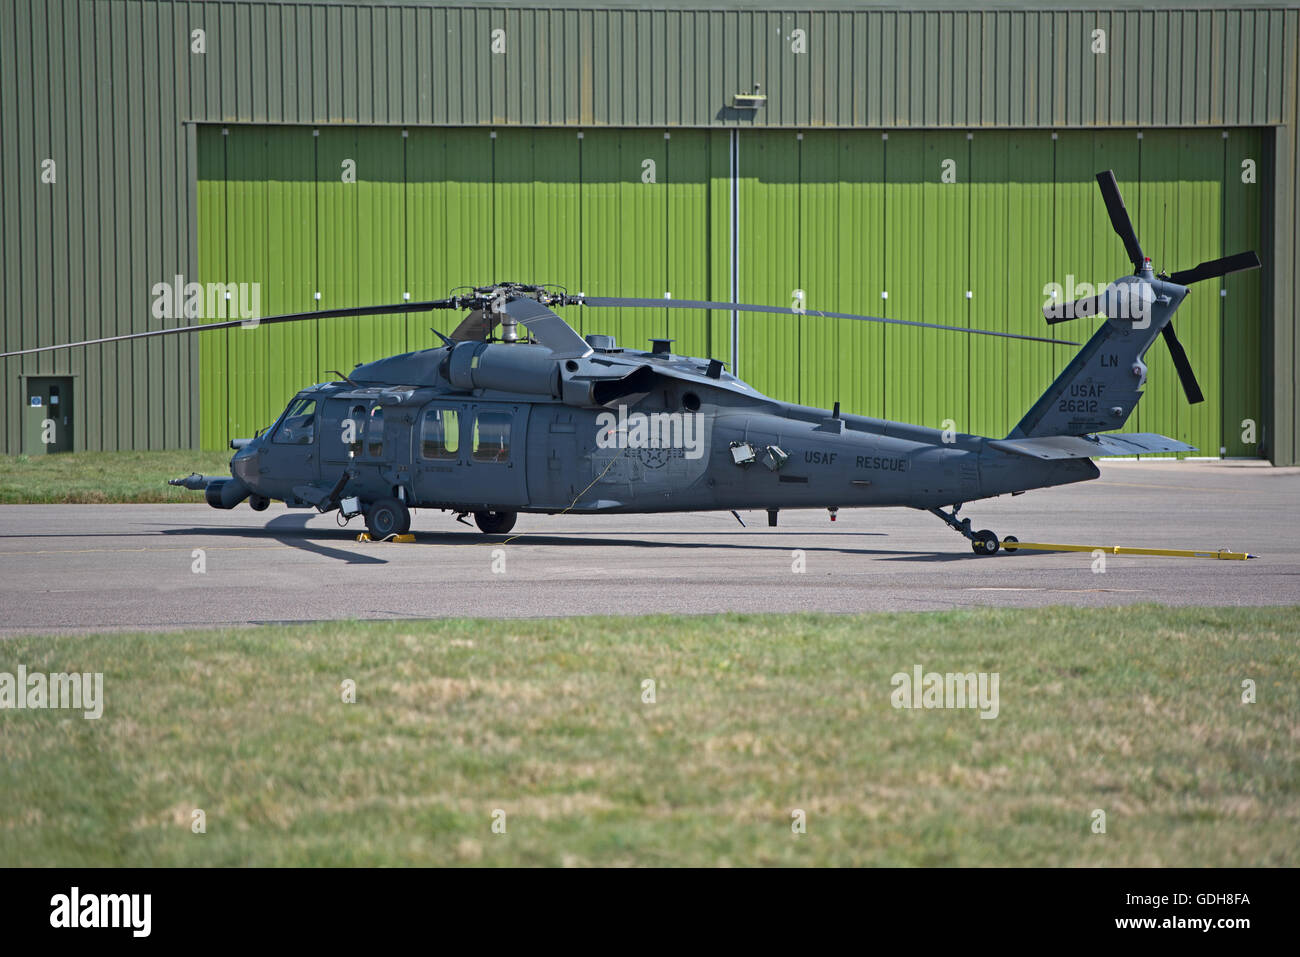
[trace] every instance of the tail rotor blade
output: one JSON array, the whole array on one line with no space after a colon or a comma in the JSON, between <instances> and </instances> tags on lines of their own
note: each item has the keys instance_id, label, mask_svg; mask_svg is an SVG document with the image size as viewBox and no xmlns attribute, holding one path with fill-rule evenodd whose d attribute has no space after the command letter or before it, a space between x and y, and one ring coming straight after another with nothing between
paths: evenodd
<instances>
[{"instance_id":1,"label":"tail rotor blade","mask_svg":"<svg viewBox=\"0 0 1300 957\"><path fill-rule=\"evenodd\" d=\"M1261 267L1261 263L1255 251L1249 251L1201 263L1190 269L1177 271L1170 276L1170 281L1185 286L1196 282L1219 277L1232 273Z\"/></svg>"},{"instance_id":2,"label":"tail rotor blade","mask_svg":"<svg viewBox=\"0 0 1300 957\"><path fill-rule=\"evenodd\" d=\"M1204 396L1197 381L1186 352L1175 334L1172 323L1165 325L1161 331L1189 402L1195 404L1204 401Z\"/></svg>"},{"instance_id":3,"label":"tail rotor blade","mask_svg":"<svg viewBox=\"0 0 1300 957\"><path fill-rule=\"evenodd\" d=\"M1114 229L1124 242L1127 253L1135 268L1140 270L1145 260L1144 254L1140 245L1112 170L1108 170L1095 174Z\"/></svg>"}]
</instances>

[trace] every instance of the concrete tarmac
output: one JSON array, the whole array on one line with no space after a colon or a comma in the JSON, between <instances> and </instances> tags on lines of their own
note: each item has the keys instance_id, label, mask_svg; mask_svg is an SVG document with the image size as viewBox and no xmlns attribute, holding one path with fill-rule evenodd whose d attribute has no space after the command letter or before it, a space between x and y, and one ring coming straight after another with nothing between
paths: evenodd
<instances>
[{"instance_id":1,"label":"concrete tarmac","mask_svg":"<svg viewBox=\"0 0 1300 957\"><path fill-rule=\"evenodd\" d=\"M522 516L510 536L487 537L435 510L415 513L415 544L358 544L359 519L340 529L334 516L287 509L217 511L204 505L0 505L0 634L170 629L343 619L400 619L457 616L504 618L604 614L821 611L839 613L1062 604L1090 606L1151 602L1173 605L1267 605L1300 603L1300 533L1292 523L1300 499L1300 468L1276 469L1252 463L1164 462L1102 463L1102 477L1094 482L971 503L962 510L975 527L1035 542L1248 551L1260 557L1250 561L1107 555L1102 573L1091 553L1026 552L980 559L963 538L928 513L907 509L841 510L834 524L825 511L782 511L778 528L768 528L764 511L743 512L744 528L727 512L640 516Z\"/></svg>"}]
</instances>

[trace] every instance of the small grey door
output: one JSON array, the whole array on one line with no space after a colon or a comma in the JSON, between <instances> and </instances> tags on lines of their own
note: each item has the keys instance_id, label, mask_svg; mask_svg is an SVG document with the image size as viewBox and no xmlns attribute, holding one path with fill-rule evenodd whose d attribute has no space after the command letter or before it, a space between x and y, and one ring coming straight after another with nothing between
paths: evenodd
<instances>
[{"instance_id":1,"label":"small grey door","mask_svg":"<svg viewBox=\"0 0 1300 957\"><path fill-rule=\"evenodd\" d=\"M24 421L23 450L28 454L43 454L72 451L73 446L73 379L69 377L32 377L24 379L25 417Z\"/></svg>"}]
</instances>

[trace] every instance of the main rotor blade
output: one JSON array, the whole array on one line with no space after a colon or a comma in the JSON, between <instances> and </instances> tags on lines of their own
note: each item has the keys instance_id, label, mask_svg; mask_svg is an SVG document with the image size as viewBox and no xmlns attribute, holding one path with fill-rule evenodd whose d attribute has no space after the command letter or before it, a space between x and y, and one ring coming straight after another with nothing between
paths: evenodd
<instances>
[{"instance_id":1,"label":"main rotor blade","mask_svg":"<svg viewBox=\"0 0 1300 957\"><path fill-rule=\"evenodd\" d=\"M798 311L790 308L712 301L641 298L585 297L579 300L583 305L598 307L662 308L697 309L756 312L783 315L801 315L847 319L960 332L970 334L1066 345L1079 345L1075 342L1040 337L915 321L813 310Z\"/></svg>"},{"instance_id":2,"label":"main rotor blade","mask_svg":"<svg viewBox=\"0 0 1300 957\"><path fill-rule=\"evenodd\" d=\"M1196 282L1218 277L1232 273L1261 267L1261 263L1254 250L1200 263L1191 269L1177 271L1169 277L1172 282L1185 286Z\"/></svg>"},{"instance_id":3,"label":"main rotor blade","mask_svg":"<svg viewBox=\"0 0 1300 957\"><path fill-rule=\"evenodd\" d=\"M1108 170L1095 174L1098 183L1114 229L1123 241L1127 252L1136 269L1141 269L1145 258L1112 170Z\"/></svg>"},{"instance_id":4,"label":"main rotor blade","mask_svg":"<svg viewBox=\"0 0 1300 957\"><path fill-rule=\"evenodd\" d=\"M452 332L449 337L453 342L468 341L485 341L495 328L499 321L497 313L482 309L473 309Z\"/></svg>"},{"instance_id":5,"label":"main rotor blade","mask_svg":"<svg viewBox=\"0 0 1300 957\"><path fill-rule=\"evenodd\" d=\"M534 299L523 297L507 301L504 308L506 313L526 327L541 345L549 349L556 359L577 359L590 355L594 350L579 333L575 330L560 316Z\"/></svg>"},{"instance_id":6,"label":"main rotor blade","mask_svg":"<svg viewBox=\"0 0 1300 957\"><path fill-rule=\"evenodd\" d=\"M0 358L4 358L106 343L136 340L162 336L230 328L244 326L251 329L263 325L314 319L421 312L454 307L454 301L449 299L411 303L407 302L384 306L368 306L331 309L300 313L285 314L261 318L240 319L178 327L33 348L0 353Z\"/></svg>"},{"instance_id":7,"label":"main rotor blade","mask_svg":"<svg viewBox=\"0 0 1300 957\"><path fill-rule=\"evenodd\" d=\"M1165 325L1161 331L1189 402L1195 404L1204 401L1204 396L1200 388L1187 355L1176 335L1171 322Z\"/></svg>"}]
</instances>

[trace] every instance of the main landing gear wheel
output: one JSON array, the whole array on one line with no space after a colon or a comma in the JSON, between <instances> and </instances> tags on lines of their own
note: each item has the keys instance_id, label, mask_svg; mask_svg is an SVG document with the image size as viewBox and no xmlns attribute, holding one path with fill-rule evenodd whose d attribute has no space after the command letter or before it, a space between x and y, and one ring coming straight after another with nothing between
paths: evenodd
<instances>
[{"instance_id":1,"label":"main landing gear wheel","mask_svg":"<svg viewBox=\"0 0 1300 957\"><path fill-rule=\"evenodd\" d=\"M410 512L405 504L394 498L383 498L371 504L365 513L365 522L372 538L383 540L392 535L406 534L410 527Z\"/></svg>"},{"instance_id":2,"label":"main landing gear wheel","mask_svg":"<svg viewBox=\"0 0 1300 957\"><path fill-rule=\"evenodd\" d=\"M998 552L1000 544L995 534L989 530L976 531L971 541L973 551L980 555L993 555Z\"/></svg>"},{"instance_id":3,"label":"main landing gear wheel","mask_svg":"<svg viewBox=\"0 0 1300 957\"><path fill-rule=\"evenodd\" d=\"M267 509L270 503L270 499L268 497L256 494L249 496L249 504L252 509L259 512Z\"/></svg>"},{"instance_id":4,"label":"main landing gear wheel","mask_svg":"<svg viewBox=\"0 0 1300 957\"><path fill-rule=\"evenodd\" d=\"M509 532L515 525L517 513L505 511L476 511L474 515L475 522L482 532L488 534L503 534Z\"/></svg>"},{"instance_id":5,"label":"main landing gear wheel","mask_svg":"<svg viewBox=\"0 0 1300 957\"><path fill-rule=\"evenodd\" d=\"M1003 549L1008 553L1013 553L1017 551L1017 548L1012 544L1019 541L1015 535L1008 535L1002 540Z\"/></svg>"}]
</instances>

